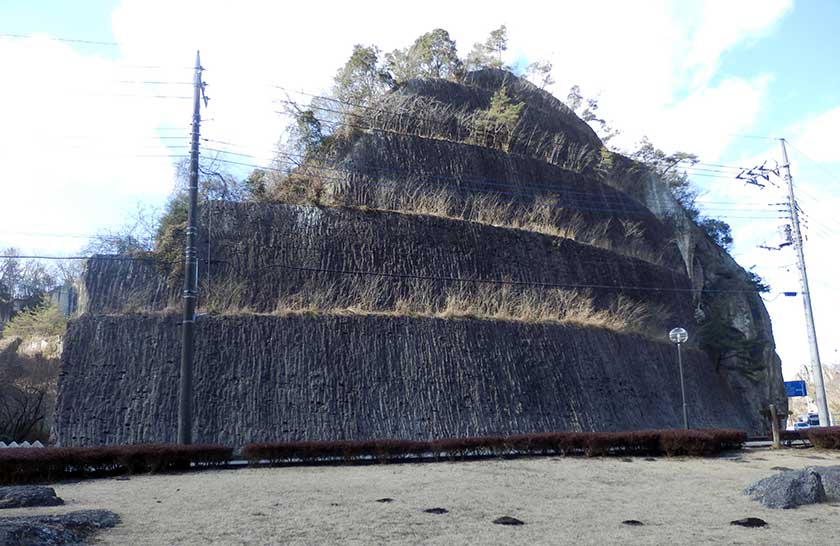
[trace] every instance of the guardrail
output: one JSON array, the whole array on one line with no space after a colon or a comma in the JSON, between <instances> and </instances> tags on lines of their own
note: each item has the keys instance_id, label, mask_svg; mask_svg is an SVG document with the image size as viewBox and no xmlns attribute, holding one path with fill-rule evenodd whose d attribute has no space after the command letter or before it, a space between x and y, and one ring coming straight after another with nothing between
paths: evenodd
<instances>
[{"instance_id":1,"label":"guardrail","mask_svg":"<svg viewBox=\"0 0 840 546\"><path fill-rule=\"evenodd\" d=\"M12 442L8 444L4 442L0 441L0 449L9 448L43 448L44 446L40 441L36 440L35 442L31 443L27 441L21 442L23 443Z\"/></svg>"}]
</instances>

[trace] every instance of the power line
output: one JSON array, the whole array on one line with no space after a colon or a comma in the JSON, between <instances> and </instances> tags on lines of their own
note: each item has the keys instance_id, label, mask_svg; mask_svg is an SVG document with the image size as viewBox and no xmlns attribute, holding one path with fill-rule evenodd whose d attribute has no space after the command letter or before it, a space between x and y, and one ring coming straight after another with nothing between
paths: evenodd
<instances>
[{"instance_id":1,"label":"power line","mask_svg":"<svg viewBox=\"0 0 840 546\"><path fill-rule=\"evenodd\" d=\"M192 85L192 82L186 81L177 81L147 80L117 80L112 83L125 84L138 84L161 85Z\"/></svg>"},{"instance_id":2,"label":"power line","mask_svg":"<svg viewBox=\"0 0 840 546\"><path fill-rule=\"evenodd\" d=\"M117 157L134 158L164 158L181 159L189 156L188 155L182 154L137 154L118 152L120 153L112 153L99 151L95 151L95 155L107 158ZM68 149L56 151L53 155L60 155L63 153L71 153L76 154L78 150Z\"/></svg>"},{"instance_id":3,"label":"power line","mask_svg":"<svg viewBox=\"0 0 840 546\"><path fill-rule=\"evenodd\" d=\"M53 41L68 43L75 43L89 45L105 46L114 47L118 47L120 44L113 42L87 40L56 37L40 34L32 35L8 33L0 33L0 38L29 39L45 39Z\"/></svg>"},{"instance_id":4,"label":"power line","mask_svg":"<svg viewBox=\"0 0 840 546\"><path fill-rule=\"evenodd\" d=\"M39 237L62 238L89 239L114 240L121 240L124 238L117 236L102 235L80 234L59 233L39 232L11 231L0 231L0 235L18 235L28 237Z\"/></svg>"},{"instance_id":5,"label":"power line","mask_svg":"<svg viewBox=\"0 0 840 546\"><path fill-rule=\"evenodd\" d=\"M65 93L64 97L97 97L102 98L106 97L111 98L138 98L161 99L172 99L191 100L193 97L176 95L158 95L129 93Z\"/></svg>"},{"instance_id":6,"label":"power line","mask_svg":"<svg viewBox=\"0 0 840 546\"><path fill-rule=\"evenodd\" d=\"M361 105L323 96L300 92L300 93L316 98L356 108L389 114L397 118L405 118L410 120L427 121L436 124L441 124L443 120L430 118L407 112L395 112L372 106ZM344 126L364 130L371 130L409 136L416 136L420 138L429 138L433 140L447 140L430 137L425 137L411 133L406 133L382 127L369 123L365 125L350 123L345 119L335 121L316 118L319 123L324 123L336 126ZM713 169L694 166L702 163L697 163L680 167L691 175L712 178L733 179L737 177L719 169ZM307 108L336 114L344 116L353 115L363 122L362 116L333 109L320 105L311 104L307 106L295 101L278 99L273 102L289 105L301 110ZM724 167L729 169L743 171L743 168L718 164L712 164L717 167ZM286 116L289 112L276 112Z\"/></svg>"},{"instance_id":7,"label":"power line","mask_svg":"<svg viewBox=\"0 0 840 546\"><path fill-rule=\"evenodd\" d=\"M396 117L404 117L415 120L441 123L441 120L418 115L411 112L395 112L376 106L366 105L350 102L327 96L312 93L301 90L294 90L278 85L269 86L284 91L310 97L367 111L371 110L392 115ZM690 169L713 172L725 172L712 169L701 168L707 166L741 171L746 169L740 166L715 163L707 163L698 161L690 165L680 167L680 169ZM327 108L326 106L309 104L305 105L299 102L286 99L277 99L272 102L290 105L298 108L319 110L346 116L348 112ZM320 119L319 122L324 122L355 127L343 121L335 121ZM771 138L754 136L753 138ZM285 115L288 112L277 112ZM693 165L700 165L699 169ZM388 131L385 129L379 128L379 130Z\"/></svg>"},{"instance_id":8,"label":"power line","mask_svg":"<svg viewBox=\"0 0 840 546\"><path fill-rule=\"evenodd\" d=\"M829 176L834 182L840 183L840 177L836 174L806 154L800 149L792 144L790 141L786 140L786 143L792 148L799 154L815 166L821 170Z\"/></svg>"},{"instance_id":9,"label":"power line","mask_svg":"<svg viewBox=\"0 0 840 546\"><path fill-rule=\"evenodd\" d=\"M100 133L102 134L90 135L64 135L38 134L38 140L57 140L61 139L76 140L99 140L106 139L113 140L114 135L111 133ZM145 140L187 140L190 138L188 134L184 136L164 136L151 135L139 137L134 136L130 138L130 141Z\"/></svg>"},{"instance_id":10,"label":"power line","mask_svg":"<svg viewBox=\"0 0 840 546\"><path fill-rule=\"evenodd\" d=\"M486 185L477 187L467 187L445 182L434 182L435 185L448 187L457 190L478 193L504 195L515 197L519 196L518 200L531 203L533 199L525 199L536 197L533 193L510 191L490 187ZM647 216L654 216L649 211L640 206L638 211L598 207L569 206L569 203L558 203L558 207L572 208L576 210L610 213L623 212L628 215ZM284 170L251 163L220 158L215 158L216 161L235 165L251 167L261 170L284 173ZM349 174L363 174L363 171L354 170L350 172L335 168L310 166L309 169L318 171L343 172ZM321 175L327 180L344 181L345 177ZM407 191L416 190L416 187L408 187L404 185L393 188ZM545 193L561 193L548 188L540 188ZM419 175L425 178L435 179L440 177L431 175ZM378 180L370 182L383 184L389 181ZM570 200L578 203L581 201L574 198Z\"/></svg>"},{"instance_id":11,"label":"power line","mask_svg":"<svg viewBox=\"0 0 840 546\"><path fill-rule=\"evenodd\" d=\"M662 287L590 284L580 283L560 283L512 280L506 279L483 279L412 274L391 273L378 271L360 270L349 270L315 267L296 266L279 263L266 265L262 268L280 268L308 272L328 273L358 276L374 276L388 278L453 282L502 285L525 286L531 286L547 288L574 288L624 290L655 291L682 293L696 292L699 290L692 288ZM737 289L705 289L701 291L717 293L757 293L759 290Z\"/></svg>"},{"instance_id":12,"label":"power line","mask_svg":"<svg viewBox=\"0 0 840 546\"><path fill-rule=\"evenodd\" d=\"M562 200L557 203L557 207L597 213L620 214L634 216L653 217L652 212L630 199L624 199L618 190L608 189L616 194L608 197L601 193L580 191L530 185L519 185L488 181L478 177L458 177L442 175L419 174L400 170L375 167L364 169L357 167L349 169L324 165L314 166L310 165L306 168L321 173L322 178L333 181L345 181L347 176L371 174L407 174L417 178L422 178L426 184L430 178L435 180L432 184L457 191L511 196L523 202L530 203L541 194L553 194L561 196ZM283 173L283 169L269 167L254 163L217 157L213 160L224 163ZM417 186L395 185L394 190L409 191L417 190ZM211 151L249 157L254 156L221 150L206 148ZM378 184L388 184L389 180L370 180L365 183ZM777 218L777 216L753 215L748 218ZM332 176L324 175L325 172L335 174ZM516 191L525 189L534 191ZM767 211L768 215L774 211Z\"/></svg>"},{"instance_id":13,"label":"power line","mask_svg":"<svg viewBox=\"0 0 840 546\"><path fill-rule=\"evenodd\" d=\"M88 256L65 256L43 255L0 255L0 259L32 259L43 260L66 261L91 260L91 259L111 261L152 261L164 263L174 263L174 261L161 260L156 256L131 256L103 255L97 254Z\"/></svg>"},{"instance_id":14,"label":"power line","mask_svg":"<svg viewBox=\"0 0 840 546\"><path fill-rule=\"evenodd\" d=\"M118 47L121 45L116 42L79 39L52 36L45 34L0 33L0 38L25 39L39 40L40 39L58 42L71 43L104 47ZM141 69L189 70L193 70L192 66L172 65L144 64L139 65L121 64L116 64L116 68Z\"/></svg>"},{"instance_id":15,"label":"power line","mask_svg":"<svg viewBox=\"0 0 840 546\"><path fill-rule=\"evenodd\" d=\"M755 135L735 133L726 133L726 136L731 136L741 138L749 139L772 140L776 141L780 139L778 137L774 137L759 135Z\"/></svg>"},{"instance_id":16,"label":"power line","mask_svg":"<svg viewBox=\"0 0 840 546\"><path fill-rule=\"evenodd\" d=\"M299 266L291 265L284 263L274 263L257 268L264 269L279 268L305 272L320 273L327 273L357 276L375 276L385 278L485 284L520 286L530 286L548 288L571 288L650 291L682 293L698 292L693 288L685 288L657 286L610 285L604 284L543 282L505 279L487 279L402 273L395 273L366 270L350 270L330 268ZM0 259L76 260L131 261L153 261L157 263L175 263L181 260L161 260L156 256L125 256L103 255L79 256L19 255L1 255ZM717 293L759 293L754 289L711 289L703 288L702 292ZM231 262L223 260L212 260L216 264L231 264Z\"/></svg>"},{"instance_id":17,"label":"power line","mask_svg":"<svg viewBox=\"0 0 840 546\"><path fill-rule=\"evenodd\" d=\"M428 138L432 140L449 140L432 137L426 137L413 133L408 133L380 127L373 124L362 125L350 123L345 120L341 121L334 121L316 117L317 122L331 124L337 127L344 126L361 130L376 131L420 138ZM440 125L441 120L432 119L405 112L388 112L383 109L376 109L375 107L359 105L316 95L310 95L317 98L321 98L337 103L360 108L364 110L374 110L378 112L389 113L394 116L423 121L430 121ZM690 176L720 179L736 180L739 176L733 176L728 173L714 169L707 169L688 165L681 168ZM322 106L309 104L309 108L338 114L346 117L348 113ZM306 106L294 101L286 100L276 100L275 102L283 103L301 109ZM724 166L733 169L738 169L742 173L745 169L733 166ZM566 167L547 162L561 169L570 170ZM360 115L355 114L358 119L365 122ZM276 112L282 115L287 115L287 112Z\"/></svg>"},{"instance_id":18,"label":"power line","mask_svg":"<svg viewBox=\"0 0 840 546\"><path fill-rule=\"evenodd\" d=\"M706 212L724 208L728 211L739 210L747 212L763 212L772 213L772 210L764 210L771 206L766 203L746 203L744 207L737 201L719 202L704 201L698 203L703 205ZM257 155L241 152L237 152L216 148L204 148L210 151L223 154L249 158L270 162L276 160L277 156L284 156L301 163L304 159L303 156L274 151L270 152L274 157L266 155ZM605 198L601 193L591 192L570 191L565 193L569 193L577 195L590 195L599 197L598 201L612 201ZM251 162L240 162L219 158L219 161L257 168L261 168L258 164ZM521 187L544 191L554 192L554 189L537 186L526 186L518 185L514 187ZM203 141L238 147L235 143L210 139L203 139ZM322 166L317 167L307 166L312 169L348 172L342 169ZM625 199L617 199L612 202L618 204L625 204ZM392 169L393 173L413 174L406 171L398 171ZM501 183L498 187L511 187L511 184ZM718 208L717 204L723 204L728 206ZM262 167L268 170L276 170L269 167ZM460 180L460 178L448 177L454 180Z\"/></svg>"},{"instance_id":19,"label":"power line","mask_svg":"<svg viewBox=\"0 0 840 546\"><path fill-rule=\"evenodd\" d=\"M604 191L596 192L553 188L549 186L542 186L530 184L520 184L489 180L479 175L466 174L459 176L439 174L421 173L400 169L369 165L363 168L359 166L344 167L341 161L329 164L323 162L318 165L307 165L306 168L311 170L337 172L349 174L360 174L381 173L397 175L406 175L418 178L441 180L449 180L459 183L468 183L487 188L500 188L505 190L516 189L531 189L540 192L579 196L593 196L599 199L587 199L579 198L574 200L581 202L588 201L600 204L610 204L625 205L629 203L637 205L631 208L643 210L650 215L647 209L622 192L605 185L601 186L610 196L606 196ZM262 167L257 164L221 159L219 161L279 172L283 172L280 168ZM302 163L306 156L277 152L276 156L285 157L296 163ZM247 154L207 148L212 151L259 159L259 157ZM531 193L513 192L500 190L499 193L533 196ZM555 167L568 173L575 172L555 166Z\"/></svg>"}]
</instances>

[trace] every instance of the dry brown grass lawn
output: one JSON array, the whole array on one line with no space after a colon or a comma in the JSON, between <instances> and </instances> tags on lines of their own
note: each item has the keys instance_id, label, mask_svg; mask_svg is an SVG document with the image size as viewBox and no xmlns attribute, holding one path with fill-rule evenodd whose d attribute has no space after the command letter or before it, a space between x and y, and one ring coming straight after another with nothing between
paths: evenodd
<instances>
[{"instance_id":1,"label":"dry brown grass lawn","mask_svg":"<svg viewBox=\"0 0 840 546\"><path fill-rule=\"evenodd\" d=\"M390 465L278 468L209 471L177 475L136 476L127 481L105 479L55 484L56 491L68 504L62 507L4 510L4 515L52 513L83 509L110 509L120 515L123 523L99 534L94 544L143 546L320 545L520 545L695 545L699 544L792 545L836 544L840 504L828 503L787 510L767 509L740 493L747 484L774 473L773 467L799 468L840 464L840 454L806 450L753 450L727 458L632 460L613 458L542 458L467 462ZM731 521L747 517L760 517L769 523L767 528L751 529L729 525ZM513 516L526 523L517 527L495 526L492 521L501 516ZM440 507L449 513L432 515L423 510ZM623 526L622 520L640 520L643 526ZM376 502L389 497L393 502Z\"/></svg>"}]
</instances>

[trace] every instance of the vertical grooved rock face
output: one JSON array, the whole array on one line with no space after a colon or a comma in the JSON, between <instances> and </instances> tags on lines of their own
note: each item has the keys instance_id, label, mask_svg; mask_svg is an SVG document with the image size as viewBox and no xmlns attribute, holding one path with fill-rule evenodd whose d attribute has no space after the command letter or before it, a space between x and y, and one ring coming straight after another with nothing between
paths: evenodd
<instances>
[{"instance_id":1,"label":"vertical grooved rock face","mask_svg":"<svg viewBox=\"0 0 840 546\"><path fill-rule=\"evenodd\" d=\"M251 441L391 438L414 439L569 430L617 430L679 426L682 418L678 371L672 346L636 336L566 326L489 321L369 316L247 316L198 319L195 370L195 442L219 442L237 447ZM179 347L176 317L117 317L84 317L71 323L69 334L76 341L66 349L55 436L61 445L92 445L102 443L168 442L175 440ZM693 426L751 428L740 398L726 386L703 353L692 350L685 353L689 413Z\"/></svg>"},{"instance_id":2,"label":"vertical grooved rock face","mask_svg":"<svg viewBox=\"0 0 840 546\"><path fill-rule=\"evenodd\" d=\"M211 227L202 231L199 246L199 265L203 282L208 276L229 294L234 292L241 306L259 312L273 311L279 298L292 294L314 282L324 285L356 280L341 272L367 272L392 274L382 288L385 299L392 299L417 280L408 277L435 277L433 293L440 295L447 289L460 286L450 279L511 280L592 291L595 298L607 302L619 294L660 304L670 309L675 319L694 320L687 276L681 273L640 259L619 255L609 250L545 234L430 216L293 205L213 202L205 213L203 225ZM136 312L138 306L159 311L177 300L181 280L165 278L153 261L90 259L86 276L86 313Z\"/></svg>"},{"instance_id":3,"label":"vertical grooved rock face","mask_svg":"<svg viewBox=\"0 0 840 546\"><path fill-rule=\"evenodd\" d=\"M684 353L689 417L693 427L723 426L759 432L767 428L760 411L772 402L785 408L784 391L769 318L748 274L694 224L657 176L633 161L606 151L592 129L554 97L502 70L482 70L468 74L463 83L411 80L357 115L364 130L354 130L326 152L330 172L310 161L274 190L285 199L320 205L211 202L202 208L199 239L200 309L209 312L198 319L195 365L195 440L237 446L254 441L314 439L425 438L572 430L608 431L681 426L682 412L675 348L664 337L671 327L682 326L691 334ZM91 259L85 272L83 316L70 325L64 347L54 436L63 446L175 440L180 344L178 321L171 313L183 281L167 271L167 262L149 257L130 260ZM638 330L643 318L623 307L624 324L605 331L591 319L558 325L555 314L519 316L448 308L449 300L469 288L474 302L480 286L502 286L533 303L548 301L547 290L579 290L593 313L612 312L630 300L654 308L661 340L613 330ZM486 126L486 108L502 86L513 101L524 105L514 127ZM434 312L418 312L408 301L419 301Z\"/></svg>"}]
</instances>

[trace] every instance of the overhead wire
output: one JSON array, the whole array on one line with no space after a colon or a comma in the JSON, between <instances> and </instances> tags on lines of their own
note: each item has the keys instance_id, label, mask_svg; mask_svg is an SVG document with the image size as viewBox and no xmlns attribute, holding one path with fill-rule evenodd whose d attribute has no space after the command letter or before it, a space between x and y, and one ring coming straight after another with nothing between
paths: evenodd
<instances>
[{"instance_id":1,"label":"overhead wire","mask_svg":"<svg viewBox=\"0 0 840 546\"><path fill-rule=\"evenodd\" d=\"M346 168L336 165L309 165L307 169L322 172L350 174L380 174L407 175L423 179L436 179L435 184L451 187L460 191L473 191L481 193L495 193L533 198L535 192L562 195L567 198L561 206L568 205L575 209L603 212L618 212L630 214L650 215L649 211L640 206L636 207L628 207L626 198L611 188L607 191L615 195L606 196L603 191L598 192L563 189L555 187L490 181L480 177L466 176L434 175L380 167L363 168L356 166ZM221 162L271 171L284 172L283 170L264 166L256 162L240 161L216 157ZM216 148L204 148L217 153L260 159L252 154L233 152ZM766 211L750 209L741 212L752 212L764 214L753 214L755 218L778 217L771 209ZM280 152L276 155L288 157L297 162L302 162L302 157ZM342 180L340 176L327 177L328 180ZM454 182L447 184L439 180L448 180ZM735 212L727 209L724 213ZM534 192L520 191L524 189Z\"/></svg>"},{"instance_id":2,"label":"overhead wire","mask_svg":"<svg viewBox=\"0 0 840 546\"><path fill-rule=\"evenodd\" d=\"M699 163L689 166L685 166L685 170L693 176L701 176L720 179L730 178L724 169L735 171L741 167L719 164L707 164ZM120 83L162 84L167 83L188 84L192 82L170 82L150 80L125 80ZM324 100L351 105L352 103L341 102L331 97L312 94L301 91L292 91L298 93ZM267 167L251 163L236 162L220 158L219 161L257 168L267 169ZM145 98L165 98L192 99L192 97L159 95L140 95ZM222 150L211 150L218 153L261 159L256 156ZM107 45L119 45L115 43L96 42L80 40L56 39L62 41ZM600 210L608 212L618 210L609 208L611 204L619 204L619 202L604 201L604 196L600 195L602 204L606 207ZM752 208L723 207L724 211L731 212L737 210L753 212ZM755 216L729 216L733 218L764 218L764 216L753 215ZM736 135L748 138L761 138L770 139L770 137L760 137L752 135ZM161 157L152 155L141 155L129 154L133 157ZM147 65L146 68L166 68L161 66ZM168 155L162 157L187 157L182 155ZM281 86L271 86L286 91L290 90ZM758 213L768 213L772 211L754 210ZM234 145L223 141L214 141L221 144ZM32 36L16 35L15 37L23 38ZM189 138L185 137L167 137L174 139ZM183 129L168 128L164 130L181 130ZM585 202L587 199L579 199L578 202ZM134 96L126 94L113 96ZM186 69L192 69L192 67L178 67ZM361 105L352 105L356 107L365 107ZM333 110L333 112L339 113L343 112ZM544 191L548 188L539 188ZM212 141L208 139L202 139L206 141ZM713 169L707 167L718 167ZM213 120L203 120L204 122ZM718 210L714 208L709 210Z\"/></svg>"},{"instance_id":3,"label":"overhead wire","mask_svg":"<svg viewBox=\"0 0 840 546\"><path fill-rule=\"evenodd\" d=\"M572 195L557 206L561 207L584 211L610 214L621 213L628 215L649 217L653 214L639 205L638 210L633 207L618 208L610 205L627 205L622 201L611 201L601 202L585 197L576 197L575 194L592 195L599 195L591 193L570 191L566 192L546 187L535 188L545 194ZM473 181L471 186L457 184L458 179L453 177L454 182L449 183L435 180L434 185L444 188L468 192L511 196L517 200L530 203L535 195L533 192L515 190L520 187L526 189L533 186L520 186L502 185L494 183L477 183ZM284 170L255 163L221 158L214 158L219 162L276 172L284 173ZM310 166L307 168L318 172L343 173L347 174L348 171L335 167L319 166ZM356 168L349 172L357 174L367 174L380 171L380 169L364 169ZM419 175L415 174L417 178L432 179L451 178L438 175ZM343 181L346 177L322 175L324 179L334 181ZM406 185L394 187L408 191L415 189ZM372 181L372 183L387 183L387 180Z\"/></svg>"},{"instance_id":4,"label":"overhead wire","mask_svg":"<svg viewBox=\"0 0 840 546\"><path fill-rule=\"evenodd\" d=\"M0 38L29 39L46 39L52 41L90 45L116 47L120 45L115 42L78 39L65 38L52 36L45 34L28 34L6 33L0 33Z\"/></svg>"}]
</instances>

